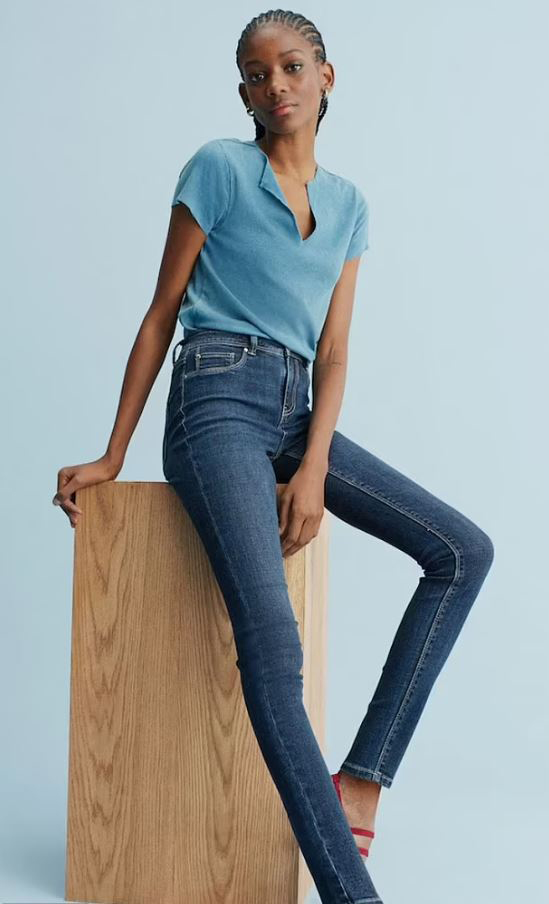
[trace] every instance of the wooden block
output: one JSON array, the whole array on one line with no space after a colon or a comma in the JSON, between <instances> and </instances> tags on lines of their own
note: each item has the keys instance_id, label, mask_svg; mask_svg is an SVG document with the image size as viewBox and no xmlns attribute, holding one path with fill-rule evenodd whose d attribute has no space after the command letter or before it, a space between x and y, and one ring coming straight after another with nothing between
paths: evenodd
<instances>
[{"instance_id":1,"label":"wooden block","mask_svg":"<svg viewBox=\"0 0 549 904\"><path fill-rule=\"evenodd\" d=\"M255 738L243 699L231 622L200 538L174 489L166 482L110 481L78 491L75 500L85 513L74 532L74 550L66 871L65 900L116 904L301 904L313 882ZM320 747L324 750L328 517L326 510L317 538L283 563L304 652L304 703Z\"/></svg>"}]
</instances>

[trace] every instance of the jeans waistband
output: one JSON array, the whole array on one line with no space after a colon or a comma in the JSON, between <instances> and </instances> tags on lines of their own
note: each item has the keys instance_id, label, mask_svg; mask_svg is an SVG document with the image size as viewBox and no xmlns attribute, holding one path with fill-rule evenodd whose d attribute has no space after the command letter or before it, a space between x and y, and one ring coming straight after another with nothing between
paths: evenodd
<instances>
[{"instance_id":1,"label":"jeans waistband","mask_svg":"<svg viewBox=\"0 0 549 904\"><path fill-rule=\"evenodd\" d=\"M176 351L181 345L181 351L197 338L200 342L217 341L226 341L235 345L248 345L249 355L254 355L259 351L264 351L269 354L273 354L288 357L293 357L297 359L307 368L310 362L306 357L275 340L250 333L238 333L230 331L207 328L199 329L184 327L184 337L173 347L172 362L175 363L176 357Z\"/></svg>"}]
</instances>

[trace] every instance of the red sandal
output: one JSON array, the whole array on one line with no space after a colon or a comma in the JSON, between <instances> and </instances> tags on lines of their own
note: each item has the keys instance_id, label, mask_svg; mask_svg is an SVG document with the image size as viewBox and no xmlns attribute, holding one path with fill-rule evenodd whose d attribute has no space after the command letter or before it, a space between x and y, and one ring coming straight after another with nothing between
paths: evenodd
<instances>
[{"instance_id":1,"label":"red sandal","mask_svg":"<svg viewBox=\"0 0 549 904\"><path fill-rule=\"evenodd\" d=\"M352 834L370 837L372 840L375 836L375 832L373 831L356 827L351 827ZM331 775L340 803L343 807L340 786L340 772ZM358 847L359 852L365 857L369 856L369 852L367 848Z\"/></svg>"}]
</instances>

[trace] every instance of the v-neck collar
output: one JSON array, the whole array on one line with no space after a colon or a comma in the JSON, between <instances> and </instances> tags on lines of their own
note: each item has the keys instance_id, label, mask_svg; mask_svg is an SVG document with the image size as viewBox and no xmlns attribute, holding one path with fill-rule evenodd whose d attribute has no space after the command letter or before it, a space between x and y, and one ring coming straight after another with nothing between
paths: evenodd
<instances>
[{"instance_id":1,"label":"v-neck collar","mask_svg":"<svg viewBox=\"0 0 549 904\"><path fill-rule=\"evenodd\" d=\"M305 184L309 200L309 204L315 221L315 227L312 233L305 239L303 239L298 223L293 210L289 205L276 177L268 156L264 150L259 146L255 140L251 139L244 142L245 144L253 145L256 149L264 158L264 163L258 184L262 188L268 191L278 199L286 208L290 213L293 219L295 230L301 244L304 245L310 242L317 234L319 230L319 222L315 208L316 200L313 200L316 189L319 183L322 171L322 167L317 164L316 171L314 177Z\"/></svg>"}]
</instances>

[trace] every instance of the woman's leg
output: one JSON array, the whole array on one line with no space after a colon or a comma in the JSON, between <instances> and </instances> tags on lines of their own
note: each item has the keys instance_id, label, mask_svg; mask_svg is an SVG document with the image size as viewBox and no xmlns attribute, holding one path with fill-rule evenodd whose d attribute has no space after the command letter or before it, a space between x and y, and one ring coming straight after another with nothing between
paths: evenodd
<instances>
[{"instance_id":1,"label":"woman's leg","mask_svg":"<svg viewBox=\"0 0 549 904\"><path fill-rule=\"evenodd\" d=\"M494 550L490 537L467 517L376 456L336 430L329 451L329 465L325 485L325 507L345 522L402 550L417 561L424 571L402 617L373 696L358 732L341 766L342 773L390 787L435 682L454 645L493 560ZM302 436L281 454L274 463L277 479L286 483L298 467L304 453L304 440Z\"/></svg>"},{"instance_id":2,"label":"woman's leg","mask_svg":"<svg viewBox=\"0 0 549 904\"><path fill-rule=\"evenodd\" d=\"M197 333L182 344L182 357L175 362L167 404L163 452L164 475L179 496L201 539L226 604L233 629L243 695L253 730L323 904L382 904L355 843L303 703L303 649L287 586L279 530L275 477L272 460L284 437L286 423L305 424L307 371L280 345L259 346L255 339L217 332Z\"/></svg>"},{"instance_id":3,"label":"woman's leg","mask_svg":"<svg viewBox=\"0 0 549 904\"><path fill-rule=\"evenodd\" d=\"M303 704L303 654L298 628L286 584L278 525L275 478L271 462L263 450L253 448L251 441L238 440L232 430L224 437L221 430L218 443L192 441L180 452L181 478L169 478L201 538L227 606L233 628L244 699L263 757L279 792L293 830L324 904L352 904L381 901L359 854Z\"/></svg>"}]
</instances>

